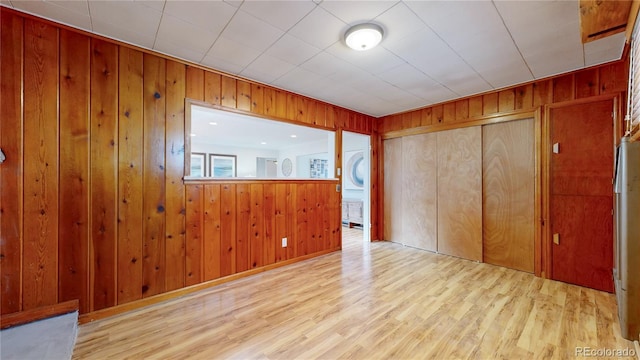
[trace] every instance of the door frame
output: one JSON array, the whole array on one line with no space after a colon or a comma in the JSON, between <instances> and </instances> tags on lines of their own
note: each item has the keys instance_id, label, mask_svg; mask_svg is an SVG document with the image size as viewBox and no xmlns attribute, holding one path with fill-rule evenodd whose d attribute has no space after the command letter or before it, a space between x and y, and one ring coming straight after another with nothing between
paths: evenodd
<instances>
[{"instance_id":1,"label":"door frame","mask_svg":"<svg viewBox=\"0 0 640 360\"><path fill-rule=\"evenodd\" d=\"M621 140L619 135L621 127L620 115L622 111L621 93L615 93L613 94L601 95L586 98L544 105L542 120L542 141L540 150L542 154L542 216L541 220L542 224L542 252L541 277L551 279L552 273L552 230L550 225L551 181L551 155L552 151L551 146L551 112L553 109L608 100L613 100L613 142L612 152Z\"/></svg>"}]
</instances>

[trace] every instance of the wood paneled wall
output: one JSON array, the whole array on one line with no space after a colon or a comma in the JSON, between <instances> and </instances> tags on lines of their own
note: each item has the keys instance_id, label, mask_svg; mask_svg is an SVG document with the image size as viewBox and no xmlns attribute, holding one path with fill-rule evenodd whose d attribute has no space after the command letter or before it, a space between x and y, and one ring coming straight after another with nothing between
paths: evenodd
<instances>
[{"instance_id":1,"label":"wood paneled wall","mask_svg":"<svg viewBox=\"0 0 640 360\"><path fill-rule=\"evenodd\" d=\"M518 111L533 111L543 105L587 98L599 95L624 93L627 89L628 77L628 61L623 60L594 67L501 90L439 104L412 111L386 116L378 119L378 131L386 138L397 137L417 132L406 130L420 128L425 130L456 127L456 125L493 116L509 114Z\"/></svg>"},{"instance_id":2,"label":"wood paneled wall","mask_svg":"<svg viewBox=\"0 0 640 360\"><path fill-rule=\"evenodd\" d=\"M230 109L331 130L348 130L372 135L376 124L371 117L281 90L235 78L73 30L1 7L1 84L0 145L8 158L0 167L0 221L1 311L2 315L79 298L81 313L93 312L283 260L339 248L340 220L337 181L293 183L289 181L270 183L248 182L185 185L182 179L185 159L185 97ZM289 236L289 248L278 248L282 236ZM371 216L377 219L375 198Z\"/></svg>"}]
</instances>

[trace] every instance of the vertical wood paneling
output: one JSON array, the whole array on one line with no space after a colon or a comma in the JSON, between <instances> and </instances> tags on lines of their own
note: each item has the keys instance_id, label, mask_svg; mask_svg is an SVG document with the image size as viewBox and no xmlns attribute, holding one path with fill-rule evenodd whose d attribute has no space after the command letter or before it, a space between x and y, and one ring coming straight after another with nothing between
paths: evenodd
<instances>
[{"instance_id":1,"label":"vertical wood paneling","mask_svg":"<svg viewBox=\"0 0 640 360\"><path fill-rule=\"evenodd\" d=\"M2 257L0 264L0 314L19 312L22 308L22 264L23 180L23 150L22 146L23 136L22 108L23 62L23 19L7 12L1 12L0 45L0 68L3 72L0 76L0 88L2 92L0 99L0 142L6 158L0 167L0 232L2 240L0 244L0 253Z\"/></svg>"},{"instance_id":2,"label":"vertical wood paneling","mask_svg":"<svg viewBox=\"0 0 640 360\"><path fill-rule=\"evenodd\" d=\"M203 254L204 281L215 279L220 277L221 237L221 187L219 184L209 184L205 186L204 207L204 235Z\"/></svg>"},{"instance_id":3,"label":"vertical wood paneling","mask_svg":"<svg viewBox=\"0 0 640 360\"><path fill-rule=\"evenodd\" d=\"M249 269L249 246L251 227L251 202L250 185L243 183L236 185L236 238L236 272L241 272Z\"/></svg>"},{"instance_id":4,"label":"vertical wood paneling","mask_svg":"<svg viewBox=\"0 0 640 360\"><path fill-rule=\"evenodd\" d=\"M298 238L299 236L297 232L297 210L296 206L298 189L301 185L295 184L287 184L286 193L286 224L288 241L286 251L286 259L291 259L298 256Z\"/></svg>"},{"instance_id":5,"label":"vertical wood paneling","mask_svg":"<svg viewBox=\"0 0 640 360\"><path fill-rule=\"evenodd\" d=\"M483 112L483 97L481 96L477 96L469 98L469 117L472 118L478 118L482 116Z\"/></svg>"},{"instance_id":6,"label":"vertical wood paneling","mask_svg":"<svg viewBox=\"0 0 640 360\"><path fill-rule=\"evenodd\" d=\"M545 81L540 81L533 84L533 103L534 107L535 107L547 104L551 102L552 91L551 80L543 80Z\"/></svg>"},{"instance_id":7,"label":"vertical wood paneling","mask_svg":"<svg viewBox=\"0 0 640 360\"><path fill-rule=\"evenodd\" d=\"M598 95L599 89L599 73L597 68L592 68L594 69L589 69L578 72L575 75L575 95L576 99L579 99L587 97L594 96Z\"/></svg>"},{"instance_id":8,"label":"vertical wood paneling","mask_svg":"<svg viewBox=\"0 0 640 360\"><path fill-rule=\"evenodd\" d=\"M438 252L478 261L482 261L482 157L481 126L437 132L438 164L437 168L438 220Z\"/></svg>"},{"instance_id":9,"label":"vertical wood paneling","mask_svg":"<svg viewBox=\"0 0 640 360\"><path fill-rule=\"evenodd\" d=\"M236 106L238 110L251 111L252 106L251 91L251 85L248 81L236 80L236 89L237 93L236 97L237 101L237 105Z\"/></svg>"},{"instance_id":10,"label":"vertical wood paneling","mask_svg":"<svg viewBox=\"0 0 640 360\"><path fill-rule=\"evenodd\" d=\"M236 184L226 184L221 186L221 261L220 259L221 276L226 276L236 273Z\"/></svg>"},{"instance_id":11,"label":"vertical wood paneling","mask_svg":"<svg viewBox=\"0 0 640 360\"><path fill-rule=\"evenodd\" d=\"M301 119L298 119L298 107L297 98L294 94L287 92L285 96L286 96L286 111L285 118L289 120L296 120L301 121Z\"/></svg>"},{"instance_id":12,"label":"vertical wood paneling","mask_svg":"<svg viewBox=\"0 0 640 360\"><path fill-rule=\"evenodd\" d=\"M265 184L264 187L264 234L263 263L265 265L273 264L276 260L276 245L282 245L277 243L276 228L277 215L276 210L276 184Z\"/></svg>"},{"instance_id":13,"label":"vertical wood paneling","mask_svg":"<svg viewBox=\"0 0 640 360\"><path fill-rule=\"evenodd\" d=\"M316 111L313 123L316 125L322 126L326 126L326 124L327 104L319 102L316 102Z\"/></svg>"},{"instance_id":14,"label":"vertical wood paneling","mask_svg":"<svg viewBox=\"0 0 640 360\"><path fill-rule=\"evenodd\" d=\"M533 107L533 87L532 83L527 85L520 86L515 89L515 109L518 110L525 109L529 109Z\"/></svg>"},{"instance_id":15,"label":"vertical wood paneling","mask_svg":"<svg viewBox=\"0 0 640 360\"><path fill-rule=\"evenodd\" d=\"M280 183L275 184L275 240L276 244L275 251L276 262L282 261L287 259L287 250L281 246L281 239L288 236L287 219L287 200L288 184Z\"/></svg>"},{"instance_id":16,"label":"vertical wood paneling","mask_svg":"<svg viewBox=\"0 0 640 360\"><path fill-rule=\"evenodd\" d=\"M219 74L208 71L205 71L204 74L205 79L204 96L204 101L211 104L216 105L221 105L221 75Z\"/></svg>"},{"instance_id":17,"label":"vertical wood paneling","mask_svg":"<svg viewBox=\"0 0 640 360\"><path fill-rule=\"evenodd\" d=\"M421 126L427 126L432 124L432 108L426 108L421 110Z\"/></svg>"},{"instance_id":18,"label":"vertical wood paneling","mask_svg":"<svg viewBox=\"0 0 640 360\"><path fill-rule=\"evenodd\" d=\"M251 112L258 114L265 114L264 107L264 86L257 84L251 84Z\"/></svg>"},{"instance_id":19,"label":"vertical wood paneling","mask_svg":"<svg viewBox=\"0 0 640 360\"><path fill-rule=\"evenodd\" d=\"M404 210L398 225L402 228L402 238L394 241L401 241L406 245L431 251L437 251L437 180L436 133L403 137L401 146L402 162L401 185L402 189L401 200Z\"/></svg>"},{"instance_id":20,"label":"vertical wood paneling","mask_svg":"<svg viewBox=\"0 0 640 360\"><path fill-rule=\"evenodd\" d=\"M263 259L264 255L265 239L265 235L264 230L265 226L264 201L264 188L262 184L250 184L250 209L249 258L249 268L262 267L264 263Z\"/></svg>"},{"instance_id":21,"label":"vertical wood paneling","mask_svg":"<svg viewBox=\"0 0 640 360\"><path fill-rule=\"evenodd\" d=\"M145 54L143 58L144 74L144 92L143 96L144 104L144 159L143 184L144 188L143 219L143 297L151 296L165 291L165 258L166 254L165 231L166 198L165 193L165 163L166 89L166 60L152 55Z\"/></svg>"},{"instance_id":22,"label":"vertical wood paneling","mask_svg":"<svg viewBox=\"0 0 640 360\"><path fill-rule=\"evenodd\" d=\"M143 52L124 47L119 50L119 112L118 131L119 136L118 205L118 280L118 303L121 304L142 298L142 256L143 190L143 146L143 109Z\"/></svg>"},{"instance_id":23,"label":"vertical wood paneling","mask_svg":"<svg viewBox=\"0 0 640 360\"><path fill-rule=\"evenodd\" d=\"M535 202L534 194L535 188L535 152L534 119L521 120L483 126L483 261L493 264L528 272L534 272L534 242L535 220L534 216Z\"/></svg>"},{"instance_id":24,"label":"vertical wood paneling","mask_svg":"<svg viewBox=\"0 0 640 360\"><path fill-rule=\"evenodd\" d=\"M468 99L463 99L465 100L460 100L455 102L455 117L454 121L461 121L465 120L469 118L469 103Z\"/></svg>"},{"instance_id":25,"label":"vertical wood paneling","mask_svg":"<svg viewBox=\"0 0 640 360\"><path fill-rule=\"evenodd\" d=\"M91 277L92 311L114 306L117 298L116 281L116 256L117 230L118 146L116 142L118 138L118 46L101 40L91 39L91 155L90 159L91 191L91 234L90 257L92 270Z\"/></svg>"},{"instance_id":26,"label":"vertical wood paneling","mask_svg":"<svg viewBox=\"0 0 640 360\"><path fill-rule=\"evenodd\" d=\"M66 30L60 30L60 101L59 105L60 123L60 175L59 190L60 198L64 200L60 202L59 234L58 252L59 270L58 301L79 300L80 312L89 311L88 261L89 249L89 135L90 41L86 36Z\"/></svg>"},{"instance_id":27,"label":"vertical wood paneling","mask_svg":"<svg viewBox=\"0 0 640 360\"><path fill-rule=\"evenodd\" d=\"M182 179L184 172L185 150L185 114L184 107L186 70L184 65L177 62L167 60L166 65L166 123L165 164L166 216L166 230L165 287L167 291L184 287L185 271L185 189Z\"/></svg>"},{"instance_id":28,"label":"vertical wood paneling","mask_svg":"<svg viewBox=\"0 0 640 360\"><path fill-rule=\"evenodd\" d=\"M600 94L612 94L620 92L624 92L627 90L628 78L628 62L622 61L611 64L609 64L599 67Z\"/></svg>"},{"instance_id":29,"label":"vertical wood paneling","mask_svg":"<svg viewBox=\"0 0 640 360\"><path fill-rule=\"evenodd\" d=\"M515 93L514 89L509 89L498 92L498 112L509 112L515 110Z\"/></svg>"},{"instance_id":30,"label":"vertical wood paneling","mask_svg":"<svg viewBox=\"0 0 640 360\"><path fill-rule=\"evenodd\" d=\"M296 186L295 198L296 224L296 256L301 256L309 254L309 239L307 209L307 184L300 184Z\"/></svg>"},{"instance_id":31,"label":"vertical wood paneling","mask_svg":"<svg viewBox=\"0 0 640 360\"><path fill-rule=\"evenodd\" d=\"M277 116L276 101L276 90L272 88L268 87L267 87L265 88L264 89L264 98L263 96L264 104L264 114L266 115L273 116Z\"/></svg>"},{"instance_id":32,"label":"vertical wood paneling","mask_svg":"<svg viewBox=\"0 0 640 360\"><path fill-rule=\"evenodd\" d=\"M433 124L439 124L443 123L444 118L443 113L444 115L444 109L443 105L436 105L432 107L432 110Z\"/></svg>"},{"instance_id":33,"label":"vertical wood paneling","mask_svg":"<svg viewBox=\"0 0 640 360\"><path fill-rule=\"evenodd\" d=\"M553 86L553 102L558 102L569 101L574 99L574 76L571 74L555 78L552 80Z\"/></svg>"},{"instance_id":34,"label":"vertical wood paneling","mask_svg":"<svg viewBox=\"0 0 640 360\"><path fill-rule=\"evenodd\" d=\"M282 119L286 119L287 117L287 97L286 93L280 90L275 90L275 116Z\"/></svg>"},{"instance_id":35,"label":"vertical wood paneling","mask_svg":"<svg viewBox=\"0 0 640 360\"><path fill-rule=\"evenodd\" d=\"M226 76L221 76L221 105L225 107L236 108L237 104L236 99L236 79Z\"/></svg>"},{"instance_id":36,"label":"vertical wood paneling","mask_svg":"<svg viewBox=\"0 0 640 360\"><path fill-rule=\"evenodd\" d=\"M483 95L483 115L489 115L494 114L498 112L498 93L496 92L492 92L494 93L490 93Z\"/></svg>"},{"instance_id":37,"label":"vertical wood paneling","mask_svg":"<svg viewBox=\"0 0 640 360\"><path fill-rule=\"evenodd\" d=\"M307 234L306 238L307 242L307 253L314 253L319 250L318 227L318 220L317 205L317 199L318 189L317 184L306 184L306 205L307 213L306 211L307 219Z\"/></svg>"},{"instance_id":38,"label":"vertical wood paneling","mask_svg":"<svg viewBox=\"0 0 640 360\"><path fill-rule=\"evenodd\" d=\"M450 123L455 121L456 119L456 103L454 102L450 102L452 103L447 103L443 105L443 122L446 123Z\"/></svg>"},{"instance_id":39,"label":"vertical wood paneling","mask_svg":"<svg viewBox=\"0 0 640 360\"><path fill-rule=\"evenodd\" d=\"M24 155L24 249L23 284L23 310L57 303L58 267L57 260L58 238L58 132L58 33L55 28L33 20L25 20L24 47L24 148L29 150Z\"/></svg>"},{"instance_id":40,"label":"vertical wood paneling","mask_svg":"<svg viewBox=\"0 0 640 360\"><path fill-rule=\"evenodd\" d=\"M186 96L191 99L202 101L205 101L205 74L204 70L191 66L187 65L186 70Z\"/></svg>"},{"instance_id":41,"label":"vertical wood paneling","mask_svg":"<svg viewBox=\"0 0 640 360\"><path fill-rule=\"evenodd\" d=\"M186 276L185 283L186 286L197 284L203 281L204 276L203 271L203 249L204 227L204 185L193 185L187 187L186 217L185 262L185 272Z\"/></svg>"},{"instance_id":42,"label":"vertical wood paneling","mask_svg":"<svg viewBox=\"0 0 640 360\"><path fill-rule=\"evenodd\" d=\"M325 119L325 123L326 127L331 128L335 128L335 115L336 115L334 106L330 105L328 105L326 110Z\"/></svg>"}]
</instances>

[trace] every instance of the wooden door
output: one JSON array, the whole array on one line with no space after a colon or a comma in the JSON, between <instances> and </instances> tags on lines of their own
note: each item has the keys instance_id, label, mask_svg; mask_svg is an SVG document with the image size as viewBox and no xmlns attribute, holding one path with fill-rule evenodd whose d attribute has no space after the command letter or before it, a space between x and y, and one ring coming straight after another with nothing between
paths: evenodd
<instances>
[{"instance_id":1,"label":"wooden door","mask_svg":"<svg viewBox=\"0 0 640 360\"><path fill-rule=\"evenodd\" d=\"M437 180L436 133L430 133L403 137L402 142L402 205L404 209L402 216L402 244L430 251L437 251Z\"/></svg>"},{"instance_id":2,"label":"wooden door","mask_svg":"<svg viewBox=\"0 0 640 360\"><path fill-rule=\"evenodd\" d=\"M402 242L402 214L403 210L402 201L402 138L384 140L384 222L384 239L389 241Z\"/></svg>"},{"instance_id":3,"label":"wooden door","mask_svg":"<svg viewBox=\"0 0 640 360\"><path fill-rule=\"evenodd\" d=\"M437 213L438 252L482 262L482 134L480 125L466 128L437 132L437 207Z\"/></svg>"},{"instance_id":4,"label":"wooden door","mask_svg":"<svg viewBox=\"0 0 640 360\"><path fill-rule=\"evenodd\" d=\"M552 109L550 115L550 203L551 234L557 234L558 243L552 242L552 278L558 280L609 292L613 290L612 274L613 252L612 184L613 168L613 123L612 118L613 100L604 100L587 104L573 105Z\"/></svg>"},{"instance_id":5,"label":"wooden door","mask_svg":"<svg viewBox=\"0 0 640 360\"><path fill-rule=\"evenodd\" d=\"M533 118L483 126L483 257L485 262L532 273L534 272L535 202L535 139Z\"/></svg>"}]
</instances>

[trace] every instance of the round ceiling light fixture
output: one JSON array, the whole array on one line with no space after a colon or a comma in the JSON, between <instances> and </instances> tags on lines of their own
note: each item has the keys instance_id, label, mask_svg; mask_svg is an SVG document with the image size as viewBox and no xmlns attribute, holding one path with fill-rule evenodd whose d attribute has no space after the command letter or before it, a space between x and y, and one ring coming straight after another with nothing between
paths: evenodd
<instances>
[{"instance_id":1,"label":"round ceiling light fixture","mask_svg":"<svg viewBox=\"0 0 640 360\"><path fill-rule=\"evenodd\" d=\"M368 50L378 45L382 39L383 33L383 29L378 25L370 23L366 23L362 24L359 24L349 28L345 34L345 43L354 50L361 51Z\"/></svg>"}]
</instances>

